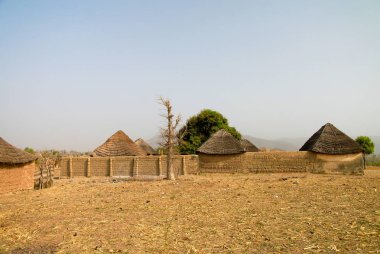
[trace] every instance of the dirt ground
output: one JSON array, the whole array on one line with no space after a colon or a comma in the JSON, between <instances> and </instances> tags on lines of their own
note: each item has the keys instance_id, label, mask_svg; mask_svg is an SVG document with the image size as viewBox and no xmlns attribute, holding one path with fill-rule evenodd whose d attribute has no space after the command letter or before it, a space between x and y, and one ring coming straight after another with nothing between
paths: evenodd
<instances>
[{"instance_id":1,"label":"dirt ground","mask_svg":"<svg viewBox=\"0 0 380 254\"><path fill-rule=\"evenodd\" d=\"M325 175L293 173L281 174L215 174L184 177L177 181L123 182L113 182L109 179L80 178L69 180L58 180L52 188L38 191L24 191L0 195L0 253L107 253L111 252L126 253L336 253L380 253L380 170L366 170L364 176Z\"/></svg>"}]
</instances>

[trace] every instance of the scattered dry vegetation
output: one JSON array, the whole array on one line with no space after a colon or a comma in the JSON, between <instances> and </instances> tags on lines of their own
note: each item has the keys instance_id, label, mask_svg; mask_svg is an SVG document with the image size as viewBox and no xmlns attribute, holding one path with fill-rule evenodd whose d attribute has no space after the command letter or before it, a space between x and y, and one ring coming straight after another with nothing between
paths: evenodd
<instances>
[{"instance_id":1,"label":"scattered dry vegetation","mask_svg":"<svg viewBox=\"0 0 380 254\"><path fill-rule=\"evenodd\" d=\"M379 253L380 246L380 170L367 170L363 176L320 175L306 174L231 174L187 176L175 181L125 182L112 182L108 179L95 179L79 178L71 180L58 180L52 188L35 191L24 191L0 196L0 252L23 253L105 253L111 252L130 253L336 253Z\"/></svg>"}]
</instances>

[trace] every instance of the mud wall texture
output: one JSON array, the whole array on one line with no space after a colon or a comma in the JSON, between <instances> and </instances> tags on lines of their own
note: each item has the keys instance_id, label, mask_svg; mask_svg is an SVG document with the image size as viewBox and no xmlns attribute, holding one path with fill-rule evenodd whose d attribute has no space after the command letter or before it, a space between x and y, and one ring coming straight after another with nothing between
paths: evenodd
<instances>
[{"instance_id":1,"label":"mud wall texture","mask_svg":"<svg viewBox=\"0 0 380 254\"><path fill-rule=\"evenodd\" d=\"M33 189L34 185L35 162L23 164L13 164L15 165L0 164L0 193L3 193L15 191L27 189Z\"/></svg>"},{"instance_id":2,"label":"mud wall texture","mask_svg":"<svg viewBox=\"0 0 380 254\"><path fill-rule=\"evenodd\" d=\"M167 174L166 165L166 156L124 156L122 157L72 157L62 158L59 168L59 177L67 178L78 177L102 177L106 176L117 177L157 176L165 178ZM198 173L198 156L192 155L176 155L173 159L173 170L176 175L193 174Z\"/></svg>"},{"instance_id":3,"label":"mud wall texture","mask_svg":"<svg viewBox=\"0 0 380 254\"><path fill-rule=\"evenodd\" d=\"M363 174L364 162L362 154L334 155L316 154L318 153L300 151L296 152L284 152L248 152L243 154L233 155L213 155L199 154L199 156L193 155L176 155L173 159L173 168L175 175L180 175L204 173L265 173L288 172L334 173L347 174ZM141 156L131 157L101 157L73 158L63 158L60 164L60 177L66 178L79 177L102 177L106 176L117 177L128 177L149 176L166 177L167 173L166 168L166 156Z\"/></svg>"},{"instance_id":4,"label":"mud wall texture","mask_svg":"<svg viewBox=\"0 0 380 254\"><path fill-rule=\"evenodd\" d=\"M233 155L213 155L199 154L199 171L202 173L244 173L252 172L256 173L275 172L300 172L323 173L363 174L364 164L362 153L343 155L327 155L310 152L296 151L298 152L283 152L248 152L243 154Z\"/></svg>"}]
</instances>

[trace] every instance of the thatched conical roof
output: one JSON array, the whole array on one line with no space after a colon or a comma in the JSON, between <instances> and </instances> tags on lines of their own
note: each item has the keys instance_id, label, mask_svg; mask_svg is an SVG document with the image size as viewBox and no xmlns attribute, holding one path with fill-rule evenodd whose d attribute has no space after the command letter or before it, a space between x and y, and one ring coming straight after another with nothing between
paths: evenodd
<instances>
[{"instance_id":1,"label":"thatched conical roof","mask_svg":"<svg viewBox=\"0 0 380 254\"><path fill-rule=\"evenodd\" d=\"M148 155L152 155L157 154L156 150L153 149L148 143L143 140L143 139L140 138L136 140L135 143L137 145L145 151Z\"/></svg>"},{"instance_id":2,"label":"thatched conical roof","mask_svg":"<svg viewBox=\"0 0 380 254\"><path fill-rule=\"evenodd\" d=\"M197 151L199 153L219 155L237 154L246 152L245 151L245 150L237 139L236 139L228 132L223 129L221 129L212 135Z\"/></svg>"},{"instance_id":3,"label":"thatched conical roof","mask_svg":"<svg viewBox=\"0 0 380 254\"><path fill-rule=\"evenodd\" d=\"M123 131L119 130L114 134L103 144L94 150L95 155L104 157L113 156L142 156L146 155L145 151L144 151L129 138Z\"/></svg>"},{"instance_id":4,"label":"thatched conical roof","mask_svg":"<svg viewBox=\"0 0 380 254\"><path fill-rule=\"evenodd\" d=\"M0 137L0 163L9 164L16 164L27 163L33 161L37 159L37 157L13 146Z\"/></svg>"},{"instance_id":5,"label":"thatched conical roof","mask_svg":"<svg viewBox=\"0 0 380 254\"><path fill-rule=\"evenodd\" d=\"M240 142L240 143L243 147L244 149L245 147L246 152L259 152L259 149L252 143L248 140L246 139L242 139Z\"/></svg>"},{"instance_id":6,"label":"thatched conical roof","mask_svg":"<svg viewBox=\"0 0 380 254\"><path fill-rule=\"evenodd\" d=\"M358 153L363 151L360 145L344 133L338 129L333 125L328 123L323 126L314 134L310 138L300 149L300 151L310 151L319 153L330 154L345 154Z\"/></svg>"}]
</instances>

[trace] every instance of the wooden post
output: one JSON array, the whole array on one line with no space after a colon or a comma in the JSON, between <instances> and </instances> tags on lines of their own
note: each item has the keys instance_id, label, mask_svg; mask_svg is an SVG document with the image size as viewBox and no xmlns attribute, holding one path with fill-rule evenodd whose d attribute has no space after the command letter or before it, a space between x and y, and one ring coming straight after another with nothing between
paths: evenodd
<instances>
[{"instance_id":1,"label":"wooden post","mask_svg":"<svg viewBox=\"0 0 380 254\"><path fill-rule=\"evenodd\" d=\"M160 155L158 158L158 176L161 176L162 174L162 160Z\"/></svg>"},{"instance_id":2,"label":"wooden post","mask_svg":"<svg viewBox=\"0 0 380 254\"><path fill-rule=\"evenodd\" d=\"M69 178L73 178L73 166L72 157L70 157L69 162Z\"/></svg>"},{"instance_id":3,"label":"wooden post","mask_svg":"<svg viewBox=\"0 0 380 254\"><path fill-rule=\"evenodd\" d=\"M138 162L139 158L137 156L135 157L134 158L133 173L133 177L138 176Z\"/></svg>"},{"instance_id":4,"label":"wooden post","mask_svg":"<svg viewBox=\"0 0 380 254\"><path fill-rule=\"evenodd\" d=\"M113 175L113 159L111 156L110 161L110 171L109 174L111 178Z\"/></svg>"},{"instance_id":5,"label":"wooden post","mask_svg":"<svg viewBox=\"0 0 380 254\"><path fill-rule=\"evenodd\" d=\"M90 157L88 157L87 164L87 177L91 177L91 166Z\"/></svg>"},{"instance_id":6,"label":"wooden post","mask_svg":"<svg viewBox=\"0 0 380 254\"><path fill-rule=\"evenodd\" d=\"M184 156L182 156L182 171L183 175L187 175L186 161L186 157Z\"/></svg>"}]
</instances>

